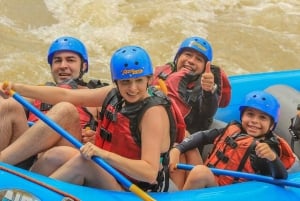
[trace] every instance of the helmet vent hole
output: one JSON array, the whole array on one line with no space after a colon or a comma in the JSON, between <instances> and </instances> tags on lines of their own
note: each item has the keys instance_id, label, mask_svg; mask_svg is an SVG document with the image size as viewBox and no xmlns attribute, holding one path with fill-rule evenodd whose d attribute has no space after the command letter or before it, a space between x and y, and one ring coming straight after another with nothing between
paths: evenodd
<instances>
[{"instance_id":1,"label":"helmet vent hole","mask_svg":"<svg viewBox=\"0 0 300 201\"><path fill-rule=\"evenodd\" d=\"M125 63L124 66L127 67L128 67L128 63Z\"/></svg>"},{"instance_id":2,"label":"helmet vent hole","mask_svg":"<svg viewBox=\"0 0 300 201\"><path fill-rule=\"evenodd\" d=\"M137 62L136 60L135 65L138 66L139 64L138 60Z\"/></svg>"}]
</instances>

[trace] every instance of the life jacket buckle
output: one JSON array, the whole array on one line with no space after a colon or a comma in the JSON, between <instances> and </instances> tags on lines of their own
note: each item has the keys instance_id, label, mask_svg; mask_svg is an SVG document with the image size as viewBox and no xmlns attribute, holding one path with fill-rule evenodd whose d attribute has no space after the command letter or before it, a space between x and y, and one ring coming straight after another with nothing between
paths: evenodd
<instances>
[{"instance_id":1,"label":"life jacket buckle","mask_svg":"<svg viewBox=\"0 0 300 201\"><path fill-rule=\"evenodd\" d=\"M168 76L169 75L163 72L162 72L157 76L163 80L166 80Z\"/></svg>"},{"instance_id":2,"label":"life jacket buckle","mask_svg":"<svg viewBox=\"0 0 300 201\"><path fill-rule=\"evenodd\" d=\"M105 115L109 121L116 121L117 118L115 113L107 111L106 110Z\"/></svg>"},{"instance_id":3,"label":"life jacket buckle","mask_svg":"<svg viewBox=\"0 0 300 201\"><path fill-rule=\"evenodd\" d=\"M234 140L234 139L228 136L225 138L225 143L234 149L237 147L237 144Z\"/></svg>"},{"instance_id":4,"label":"life jacket buckle","mask_svg":"<svg viewBox=\"0 0 300 201\"><path fill-rule=\"evenodd\" d=\"M110 142L112 137L111 133L106 130L107 129L101 128L100 129L100 134L101 138L102 138L107 141Z\"/></svg>"},{"instance_id":5,"label":"life jacket buckle","mask_svg":"<svg viewBox=\"0 0 300 201\"><path fill-rule=\"evenodd\" d=\"M219 159L225 163L227 163L229 159L228 157L224 155L224 153L218 150L216 153L218 159Z\"/></svg>"}]
</instances>

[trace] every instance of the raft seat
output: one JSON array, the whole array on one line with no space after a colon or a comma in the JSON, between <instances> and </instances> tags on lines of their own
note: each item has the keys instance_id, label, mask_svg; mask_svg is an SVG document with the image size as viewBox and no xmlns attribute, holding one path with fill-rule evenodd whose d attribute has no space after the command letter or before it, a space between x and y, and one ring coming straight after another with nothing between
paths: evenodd
<instances>
[{"instance_id":1,"label":"raft seat","mask_svg":"<svg viewBox=\"0 0 300 201\"><path fill-rule=\"evenodd\" d=\"M292 142L292 136L289 130L289 129L291 122L291 118L292 118L296 115L297 107L297 106L300 102L300 94L298 90L292 87L285 85L274 85L264 89L268 92L275 96L278 100L280 104L281 109L279 110L281 111L278 124L277 125L275 131L275 133L284 138L290 145L294 144L294 148L293 146L294 151L299 158L300 156L300 142L299 140Z\"/></svg>"}]
</instances>

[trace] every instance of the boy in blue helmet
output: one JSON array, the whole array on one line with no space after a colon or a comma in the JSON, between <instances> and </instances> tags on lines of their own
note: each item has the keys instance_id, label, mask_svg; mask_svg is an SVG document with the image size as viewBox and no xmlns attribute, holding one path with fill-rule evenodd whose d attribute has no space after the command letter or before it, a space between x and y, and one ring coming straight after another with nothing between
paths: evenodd
<instances>
[{"instance_id":1,"label":"boy in blue helmet","mask_svg":"<svg viewBox=\"0 0 300 201\"><path fill-rule=\"evenodd\" d=\"M20 84L10 84L7 89L12 89L18 92L25 97L37 98L50 103L60 105L67 107L71 110L71 104L65 104L68 102L77 105L102 107L100 115L101 120L98 129L99 134L95 144L88 142L80 148L80 153L77 149L73 149L76 154L68 161L50 175L51 177L78 184L107 189L124 190L120 183L104 170L96 165L90 160L92 156L98 156L106 161L142 189L146 191L169 191L168 164L168 152L175 139L174 132L172 125L174 126L174 119L171 113L170 102L166 96L154 88L149 87L151 77L153 73L152 64L149 55L143 48L136 46L126 46L119 49L113 54L110 64L112 80L116 86L107 86L95 89L67 90L62 88L45 86L32 86ZM20 159L21 149L14 149L14 154L11 147L9 151L5 150L0 153L0 161L14 163ZM37 137L37 132L26 133L28 139L33 139ZM47 146L47 140L41 140L40 148ZM31 154L40 150L31 147L30 150ZM32 142L27 140L23 147L30 146ZM52 137L44 134L42 139L49 139ZM15 144L22 143L17 140ZM71 129L70 125L65 129ZM59 124L62 119L58 119Z\"/></svg>"},{"instance_id":2,"label":"boy in blue helmet","mask_svg":"<svg viewBox=\"0 0 300 201\"><path fill-rule=\"evenodd\" d=\"M67 36L56 38L49 47L47 60L51 69L51 73L54 82L47 82L46 85L56 86L68 88L85 88L90 86L84 82L82 77L88 70L88 56L87 51L83 43L76 38ZM35 122L39 119L34 114L30 113L26 115L23 107L11 98L4 100L4 99L0 101L0 115L5 118L0 121L1 132L0 135L0 152L26 132L29 127L26 121ZM80 115L80 121L81 129L87 126L93 128L97 122L96 120L99 108L94 107L78 107L78 111ZM82 139L82 142L93 141L95 140L95 131L92 129L88 130L82 129L82 137L78 134L79 139ZM52 106L46 103L44 103L38 100L28 99L31 103L45 113L50 110ZM28 168L32 165L32 160L25 160L24 162L17 165L21 167ZM71 122L73 118L78 119L78 113L73 114L69 113L66 123ZM38 163L35 164L37 165L32 168L37 171L39 170Z\"/></svg>"},{"instance_id":3,"label":"boy in blue helmet","mask_svg":"<svg viewBox=\"0 0 300 201\"><path fill-rule=\"evenodd\" d=\"M212 173L209 167L261 174L273 177L279 179L283 179L287 178L287 170L292 166L295 161L295 157L291 149L286 141L278 136L273 132L278 121L280 107L278 101L270 94L264 91L254 91L246 95L245 99L239 108L241 122L234 121L230 123L224 128L207 130L208 131L200 131L190 136L171 150L170 155L170 167L171 171L175 170L181 154L193 149L200 144L213 144L214 146L211 153L204 163L204 165L197 165L188 173L177 184L180 189L191 189L202 188L221 185L226 185L244 181L239 178L235 178L221 175L217 176Z\"/></svg>"},{"instance_id":4,"label":"boy in blue helmet","mask_svg":"<svg viewBox=\"0 0 300 201\"><path fill-rule=\"evenodd\" d=\"M163 66L159 66L155 68L154 78L152 84L157 85L161 88L167 88L166 92L170 98L176 102L184 117L189 133L193 133L200 130L206 130L211 126L213 119L218 107L225 107L229 102L231 94L231 88L226 75L222 69L211 64L213 57L213 51L209 42L201 37L196 36L185 39L181 44L174 58L174 61ZM164 86L159 86L163 84Z\"/></svg>"}]
</instances>

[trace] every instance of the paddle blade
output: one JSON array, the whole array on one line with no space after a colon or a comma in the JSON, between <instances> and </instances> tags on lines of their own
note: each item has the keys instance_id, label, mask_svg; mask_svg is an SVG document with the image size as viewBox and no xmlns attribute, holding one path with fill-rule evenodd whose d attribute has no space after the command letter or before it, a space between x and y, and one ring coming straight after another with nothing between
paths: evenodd
<instances>
[{"instance_id":1,"label":"paddle blade","mask_svg":"<svg viewBox=\"0 0 300 201\"><path fill-rule=\"evenodd\" d=\"M130 188L129 189L129 190L137 195L141 198L146 201L155 201L155 199L149 196L150 195L146 193L135 185L136 184L132 184Z\"/></svg>"}]
</instances>

